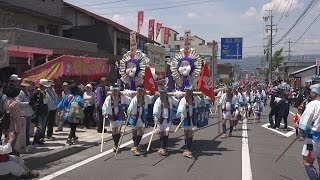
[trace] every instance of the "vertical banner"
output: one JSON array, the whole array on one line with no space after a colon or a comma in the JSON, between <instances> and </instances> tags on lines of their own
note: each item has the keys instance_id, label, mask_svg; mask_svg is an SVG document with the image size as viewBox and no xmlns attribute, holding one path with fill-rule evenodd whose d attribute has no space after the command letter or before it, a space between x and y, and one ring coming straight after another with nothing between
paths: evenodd
<instances>
[{"instance_id":1,"label":"vertical banner","mask_svg":"<svg viewBox=\"0 0 320 180\"><path fill-rule=\"evenodd\" d=\"M157 23L156 30L156 38L157 40L160 33L160 31L162 27L162 23Z\"/></svg>"},{"instance_id":2,"label":"vertical banner","mask_svg":"<svg viewBox=\"0 0 320 180\"><path fill-rule=\"evenodd\" d=\"M142 27L144 19L144 11L139 11L138 14L138 26L137 33L140 34Z\"/></svg>"},{"instance_id":3,"label":"vertical banner","mask_svg":"<svg viewBox=\"0 0 320 180\"><path fill-rule=\"evenodd\" d=\"M154 40L154 31L155 19L149 19L149 24L148 35L148 39L153 40Z\"/></svg>"},{"instance_id":4,"label":"vertical banner","mask_svg":"<svg viewBox=\"0 0 320 180\"><path fill-rule=\"evenodd\" d=\"M137 48L136 34L137 33L133 31L131 32L130 33L130 51L132 52L136 52Z\"/></svg>"},{"instance_id":5,"label":"vertical banner","mask_svg":"<svg viewBox=\"0 0 320 180\"><path fill-rule=\"evenodd\" d=\"M317 58L316 61L316 77L319 78L320 78L320 58Z\"/></svg>"},{"instance_id":6,"label":"vertical banner","mask_svg":"<svg viewBox=\"0 0 320 180\"><path fill-rule=\"evenodd\" d=\"M170 28L166 27L165 26L164 35L164 44L168 44L169 42Z\"/></svg>"},{"instance_id":7,"label":"vertical banner","mask_svg":"<svg viewBox=\"0 0 320 180\"><path fill-rule=\"evenodd\" d=\"M187 30L185 31L184 40L184 46L185 48L189 48L191 45L191 30Z\"/></svg>"}]
</instances>

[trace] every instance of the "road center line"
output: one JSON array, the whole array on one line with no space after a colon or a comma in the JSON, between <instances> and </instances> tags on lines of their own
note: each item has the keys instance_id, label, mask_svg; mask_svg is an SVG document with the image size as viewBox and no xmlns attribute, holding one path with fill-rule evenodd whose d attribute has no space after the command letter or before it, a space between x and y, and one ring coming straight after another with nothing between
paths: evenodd
<instances>
[{"instance_id":1,"label":"road center line","mask_svg":"<svg viewBox=\"0 0 320 180\"><path fill-rule=\"evenodd\" d=\"M66 168L49 175L42 178L39 180L50 180L61 175L66 173L86 164L104 156L109 155L107 154L113 153L113 150L111 149L104 152L92 157L82 161L78 163ZM133 142L132 140L129 141L121 145L120 148L126 147L127 146L134 143ZM143 138L150 136L152 133L152 131L143 136Z\"/></svg>"},{"instance_id":2,"label":"road center line","mask_svg":"<svg viewBox=\"0 0 320 180\"><path fill-rule=\"evenodd\" d=\"M247 120L245 120L243 121L242 130L243 128L242 135L242 180L252 180L252 175L251 164L249 150L247 127Z\"/></svg>"}]
</instances>

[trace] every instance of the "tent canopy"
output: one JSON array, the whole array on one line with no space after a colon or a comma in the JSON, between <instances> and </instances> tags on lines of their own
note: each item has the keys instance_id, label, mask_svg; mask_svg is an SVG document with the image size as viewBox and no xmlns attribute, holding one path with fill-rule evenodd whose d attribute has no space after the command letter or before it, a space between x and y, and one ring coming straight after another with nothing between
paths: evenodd
<instances>
[{"instance_id":1,"label":"tent canopy","mask_svg":"<svg viewBox=\"0 0 320 180\"><path fill-rule=\"evenodd\" d=\"M60 77L65 76L94 76L105 75L109 73L109 69L107 63L108 60L104 58L95 58L83 57L67 55L63 55L53 60L41 65L27 71L22 74L22 78L29 78L34 81L37 81L43 78L45 79L54 80Z\"/></svg>"}]
</instances>

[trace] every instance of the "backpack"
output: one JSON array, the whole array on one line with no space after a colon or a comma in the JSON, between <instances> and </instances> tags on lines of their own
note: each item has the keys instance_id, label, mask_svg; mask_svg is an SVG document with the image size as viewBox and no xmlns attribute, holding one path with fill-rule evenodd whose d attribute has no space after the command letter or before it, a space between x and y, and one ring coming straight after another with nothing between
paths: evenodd
<instances>
[{"instance_id":1,"label":"backpack","mask_svg":"<svg viewBox=\"0 0 320 180\"><path fill-rule=\"evenodd\" d=\"M69 114L70 112L70 117L72 118L83 119L84 117L84 113L82 109L79 105L79 104L76 100L76 96L73 101L72 103L71 101L70 109Z\"/></svg>"}]
</instances>

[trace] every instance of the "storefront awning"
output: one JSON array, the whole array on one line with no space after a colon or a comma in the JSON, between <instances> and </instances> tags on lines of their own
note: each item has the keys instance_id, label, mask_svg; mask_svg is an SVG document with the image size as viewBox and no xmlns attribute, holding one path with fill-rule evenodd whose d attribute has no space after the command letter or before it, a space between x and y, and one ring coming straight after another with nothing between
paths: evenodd
<instances>
[{"instance_id":1,"label":"storefront awning","mask_svg":"<svg viewBox=\"0 0 320 180\"><path fill-rule=\"evenodd\" d=\"M60 77L65 76L93 76L106 75L109 73L109 69L107 63L108 60L104 58L95 58L83 57L67 55L62 56L57 58L47 63L43 64L25 72L21 76L24 78L29 78L34 81L37 81L43 78L45 79L54 80Z\"/></svg>"},{"instance_id":2,"label":"storefront awning","mask_svg":"<svg viewBox=\"0 0 320 180\"><path fill-rule=\"evenodd\" d=\"M53 54L53 50L49 49L45 49L41 48L30 47L15 45L9 45L8 49L8 53L10 57L15 57L28 58L32 58L34 54L46 55L51 56Z\"/></svg>"}]
</instances>

